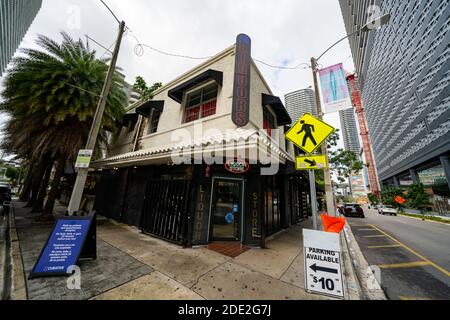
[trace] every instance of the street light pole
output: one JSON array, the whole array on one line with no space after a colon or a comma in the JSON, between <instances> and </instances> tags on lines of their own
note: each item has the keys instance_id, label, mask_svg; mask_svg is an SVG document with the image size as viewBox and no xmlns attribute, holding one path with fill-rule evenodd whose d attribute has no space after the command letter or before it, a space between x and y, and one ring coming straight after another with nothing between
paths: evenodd
<instances>
[{"instance_id":1,"label":"street light pole","mask_svg":"<svg viewBox=\"0 0 450 320\"><path fill-rule=\"evenodd\" d=\"M336 42L332 45L320 55L317 59L313 57L311 59L311 67L313 74L315 93L316 102L317 106L317 112L320 119L323 120L324 115L321 104L320 96L318 79L317 75L318 71L318 61L328 52L337 45L346 39L352 36L359 34L359 32L368 32L377 28L381 27L389 22L391 17L389 13L385 15L381 16L368 23L361 28L344 37ZM337 215L335 204L334 193L331 176L329 168L324 168L324 175L327 207L328 214L335 216ZM323 155L327 157L327 161L329 164L327 143L323 143L321 147L321 151ZM311 173L310 178L315 178L315 173Z\"/></svg>"},{"instance_id":2,"label":"street light pole","mask_svg":"<svg viewBox=\"0 0 450 320\"><path fill-rule=\"evenodd\" d=\"M115 70L122 39L125 31L125 23L123 20L120 24L119 31L115 47L109 67L108 71L101 95L93 121L86 146L86 150L94 150L96 145L98 134L99 133L103 116L111 86L112 81ZM88 168L83 168L78 170L76 181L72 193L68 209L69 215L73 215L79 211L83 193L89 170Z\"/></svg>"},{"instance_id":3,"label":"street light pole","mask_svg":"<svg viewBox=\"0 0 450 320\"><path fill-rule=\"evenodd\" d=\"M329 215L335 216L336 214L335 202L331 176L329 168L324 168L324 177L326 197L327 209ZM317 112L319 119L323 120L324 114L322 110L318 80L317 73L318 72L316 59L313 57L311 60L311 66L313 74L315 93ZM327 143L326 142L322 144L321 149L322 155L326 156L327 160L329 164Z\"/></svg>"}]
</instances>

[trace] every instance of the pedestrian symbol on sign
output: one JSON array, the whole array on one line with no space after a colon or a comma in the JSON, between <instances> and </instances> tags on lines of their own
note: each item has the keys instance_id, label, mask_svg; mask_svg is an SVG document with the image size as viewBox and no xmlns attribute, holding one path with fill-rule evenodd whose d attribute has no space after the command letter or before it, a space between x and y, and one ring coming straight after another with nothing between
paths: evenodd
<instances>
[{"instance_id":1,"label":"pedestrian symbol on sign","mask_svg":"<svg viewBox=\"0 0 450 320\"><path fill-rule=\"evenodd\" d=\"M303 139L302 146L305 147L308 139L310 139L314 146L317 146L317 143L315 139L314 138L313 134L315 131L314 125L307 124L304 120L300 121L301 125L302 123L302 128L300 132L298 132L299 135L303 133L304 132L305 133Z\"/></svg>"}]
</instances>

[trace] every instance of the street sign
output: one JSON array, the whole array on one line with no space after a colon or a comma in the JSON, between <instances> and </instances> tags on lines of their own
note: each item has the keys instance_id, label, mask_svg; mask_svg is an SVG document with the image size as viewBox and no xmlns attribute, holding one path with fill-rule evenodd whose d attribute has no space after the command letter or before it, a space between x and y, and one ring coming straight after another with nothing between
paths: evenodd
<instances>
[{"instance_id":1,"label":"street sign","mask_svg":"<svg viewBox=\"0 0 450 320\"><path fill-rule=\"evenodd\" d=\"M299 170L321 170L329 167L328 166L327 157L322 155L317 155L319 156L311 156L297 157L296 160L296 169Z\"/></svg>"},{"instance_id":2,"label":"street sign","mask_svg":"<svg viewBox=\"0 0 450 320\"><path fill-rule=\"evenodd\" d=\"M395 199L395 203L396 202L401 205L405 203L406 201L403 197L399 196L398 195Z\"/></svg>"},{"instance_id":3,"label":"street sign","mask_svg":"<svg viewBox=\"0 0 450 320\"><path fill-rule=\"evenodd\" d=\"M339 234L305 229L303 231L304 252L305 270L305 286L307 292L320 294L338 298L344 298L344 290L341 266L341 251Z\"/></svg>"},{"instance_id":4,"label":"street sign","mask_svg":"<svg viewBox=\"0 0 450 320\"><path fill-rule=\"evenodd\" d=\"M307 113L285 134L286 139L292 142L298 147L307 153L310 154L314 153L324 143L326 139L334 133L336 129L330 125L319 119Z\"/></svg>"},{"instance_id":5,"label":"street sign","mask_svg":"<svg viewBox=\"0 0 450 320\"><path fill-rule=\"evenodd\" d=\"M76 161L75 168L80 169L84 169L89 168L93 152L92 150L80 150Z\"/></svg>"},{"instance_id":6,"label":"street sign","mask_svg":"<svg viewBox=\"0 0 450 320\"><path fill-rule=\"evenodd\" d=\"M79 259L97 259L96 240L96 228L95 215L88 217L61 217L57 220L49 237L28 279L33 279L43 277L68 276L68 272L69 268L76 265Z\"/></svg>"}]
</instances>

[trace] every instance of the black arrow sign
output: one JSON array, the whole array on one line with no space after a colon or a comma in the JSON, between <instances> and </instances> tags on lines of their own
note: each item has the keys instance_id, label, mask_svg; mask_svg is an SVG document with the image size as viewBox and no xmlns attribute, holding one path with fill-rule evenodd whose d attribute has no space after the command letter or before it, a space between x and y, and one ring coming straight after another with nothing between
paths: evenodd
<instances>
[{"instance_id":1,"label":"black arrow sign","mask_svg":"<svg viewBox=\"0 0 450 320\"><path fill-rule=\"evenodd\" d=\"M322 267L318 266L315 264L309 267L315 272L320 271L329 273L338 274L338 270L329 268Z\"/></svg>"},{"instance_id":2,"label":"black arrow sign","mask_svg":"<svg viewBox=\"0 0 450 320\"><path fill-rule=\"evenodd\" d=\"M317 166L317 162L314 160L309 160L307 159L304 161L310 165L310 167L314 167Z\"/></svg>"}]
</instances>

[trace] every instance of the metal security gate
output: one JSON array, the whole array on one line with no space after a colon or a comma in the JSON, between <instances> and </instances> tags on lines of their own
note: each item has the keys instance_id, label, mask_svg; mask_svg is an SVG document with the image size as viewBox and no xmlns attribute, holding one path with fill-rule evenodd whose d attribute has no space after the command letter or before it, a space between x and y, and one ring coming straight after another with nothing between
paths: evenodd
<instances>
[{"instance_id":1,"label":"metal security gate","mask_svg":"<svg viewBox=\"0 0 450 320\"><path fill-rule=\"evenodd\" d=\"M181 244L185 244L187 241L189 207L189 197L191 186L191 180L150 180L147 184L144 205L141 218L140 229L144 232L174 243Z\"/></svg>"}]
</instances>

